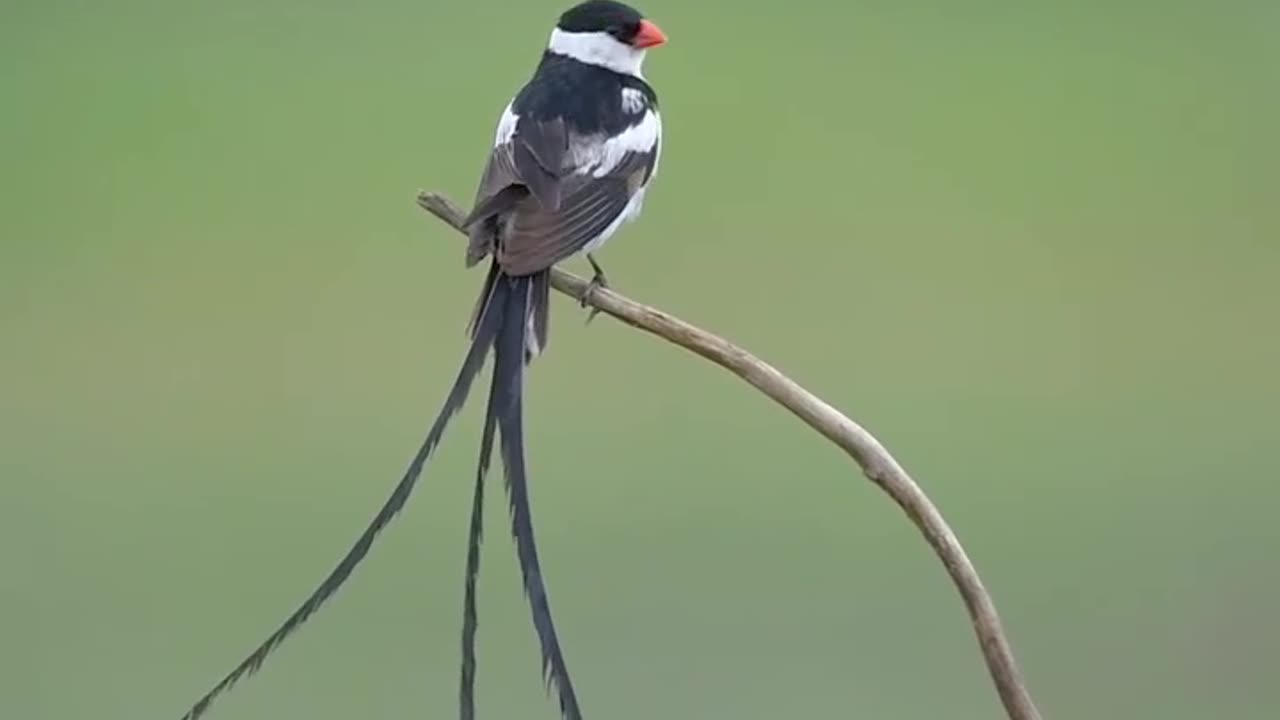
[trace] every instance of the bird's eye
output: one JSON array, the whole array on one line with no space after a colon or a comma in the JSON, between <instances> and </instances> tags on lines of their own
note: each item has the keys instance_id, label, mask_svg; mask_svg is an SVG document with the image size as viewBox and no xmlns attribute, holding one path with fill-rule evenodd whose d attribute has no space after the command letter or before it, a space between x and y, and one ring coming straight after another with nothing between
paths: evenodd
<instances>
[{"instance_id":1,"label":"bird's eye","mask_svg":"<svg viewBox=\"0 0 1280 720\"><path fill-rule=\"evenodd\" d=\"M640 29L639 23L619 23L607 27L606 32L613 37L624 43L629 43L633 40Z\"/></svg>"}]
</instances>

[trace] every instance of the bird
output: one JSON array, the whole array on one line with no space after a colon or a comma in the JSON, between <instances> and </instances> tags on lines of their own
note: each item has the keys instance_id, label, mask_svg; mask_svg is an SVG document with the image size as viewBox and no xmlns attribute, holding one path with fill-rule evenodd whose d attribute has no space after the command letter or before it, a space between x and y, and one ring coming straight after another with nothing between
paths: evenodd
<instances>
[{"instance_id":1,"label":"bird","mask_svg":"<svg viewBox=\"0 0 1280 720\"><path fill-rule=\"evenodd\" d=\"M493 353L494 363L475 479L465 569L459 713L462 720L474 719L476 605L485 481L497 441L505 476L513 539L540 649L544 682L556 689L562 718L580 720L582 714L555 628L534 537L523 436L523 398L527 367L548 349L551 267L571 257L584 254L594 273L578 300L584 307L596 291L609 283L594 254L626 223L637 219L659 165L662 130L657 94L642 73L647 52L668 42L661 28L632 6L611 0L586 0L561 13L533 73L501 112L471 210L462 224L468 237L464 265L470 269L487 258L490 265L466 326L469 344L454 383L420 447L383 506L334 569L275 630L189 709L182 720L198 720L221 693L261 668L267 657L334 595L368 553L378 535L403 508L450 421L464 407L472 385Z\"/></svg>"}]
</instances>

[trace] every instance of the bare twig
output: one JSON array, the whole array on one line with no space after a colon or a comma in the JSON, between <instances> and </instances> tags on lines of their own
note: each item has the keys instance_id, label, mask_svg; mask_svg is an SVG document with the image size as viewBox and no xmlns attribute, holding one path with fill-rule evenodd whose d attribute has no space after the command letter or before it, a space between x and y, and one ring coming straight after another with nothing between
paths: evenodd
<instances>
[{"instance_id":1,"label":"bare twig","mask_svg":"<svg viewBox=\"0 0 1280 720\"><path fill-rule=\"evenodd\" d=\"M588 299L588 304L617 319L691 351L732 372L781 405L849 454L868 477L900 506L924 536L942 562L965 603L989 671L1010 720L1041 720L1039 713L1021 677L995 607L976 570L956 536L930 499L872 434L767 363L726 340L668 314L607 289L597 289ZM422 191L417 198L418 205L457 230L466 213L443 195ZM587 281L562 269L552 268L552 284L555 289L577 299L588 285Z\"/></svg>"}]
</instances>

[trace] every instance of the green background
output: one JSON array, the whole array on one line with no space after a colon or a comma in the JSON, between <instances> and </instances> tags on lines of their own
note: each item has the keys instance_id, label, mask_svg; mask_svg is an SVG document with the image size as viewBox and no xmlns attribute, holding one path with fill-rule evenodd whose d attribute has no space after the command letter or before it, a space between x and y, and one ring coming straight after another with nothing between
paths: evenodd
<instances>
[{"instance_id":1,"label":"green background","mask_svg":"<svg viewBox=\"0 0 1280 720\"><path fill-rule=\"evenodd\" d=\"M664 105L665 160L643 216L600 255L616 288L739 341L870 427L946 512L993 592L1032 690L1047 718L1274 718L1280 706L1280 544L1276 406L1280 398L1279 11L1274 3L653 2L641 6L671 37L646 65ZM464 272L461 239L413 205L420 186L469 202L501 106L530 73L561 4L230 0L208 3L3 0L0 21L0 713L5 720L175 718L281 620L328 570L383 500L452 380L481 272ZM837 450L737 380L690 355L603 318L584 329L580 310L557 298L551 349L533 369L527 411L535 522L569 664L589 718L992 718L1002 716L961 605L939 564L905 518ZM475 398L447 436L410 506L346 588L254 678L223 698L210 718L441 718L455 716L463 551L480 404ZM483 718L552 718L495 475L482 582L479 709Z\"/></svg>"}]
</instances>

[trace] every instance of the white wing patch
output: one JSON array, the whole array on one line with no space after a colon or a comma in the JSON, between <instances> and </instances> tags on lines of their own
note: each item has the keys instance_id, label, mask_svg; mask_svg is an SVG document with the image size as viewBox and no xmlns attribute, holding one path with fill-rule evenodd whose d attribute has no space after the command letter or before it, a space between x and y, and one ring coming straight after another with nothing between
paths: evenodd
<instances>
[{"instance_id":1,"label":"white wing patch","mask_svg":"<svg viewBox=\"0 0 1280 720\"><path fill-rule=\"evenodd\" d=\"M649 152L654 150L660 139L661 133L661 122L658 113L652 109L647 111L639 123L631 126L618 135L608 139L599 145L590 162L582 164L582 172L589 172L596 177L603 177L613 170L628 152Z\"/></svg>"},{"instance_id":2,"label":"white wing patch","mask_svg":"<svg viewBox=\"0 0 1280 720\"><path fill-rule=\"evenodd\" d=\"M513 100L508 103L501 116L495 133L494 144L495 148L510 141L515 132L519 116L514 113L512 109Z\"/></svg>"},{"instance_id":3,"label":"white wing patch","mask_svg":"<svg viewBox=\"0 0 1280 720\"><path fill-rule=\"evenodd\" d=\"M629 87L624 87L621 91L621 106L624 112L630 114L640 113L646 107L646 99L643 92L638 89Z\"/></svg>"}]
</instances>

